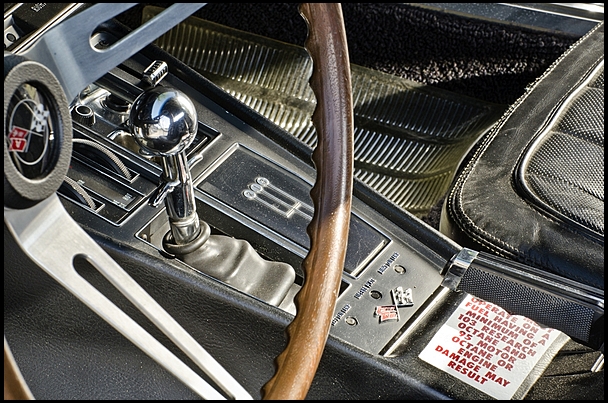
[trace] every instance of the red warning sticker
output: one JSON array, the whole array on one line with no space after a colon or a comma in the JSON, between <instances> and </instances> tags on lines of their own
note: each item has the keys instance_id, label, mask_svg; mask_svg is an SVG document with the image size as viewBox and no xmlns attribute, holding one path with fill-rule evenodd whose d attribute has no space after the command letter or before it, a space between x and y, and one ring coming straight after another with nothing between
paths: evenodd
<instances>
[{"instance_id":1,"label":"red warning sticker","mask_svg":"<svg viewBox=\"0 0 608 403\"><path fill-rule=\"evenodd\" d=\"M511 399L533 370L541 358L562 333L554 329L542 327L526 317L508 314L503 308L468 295L421 353L419 358L493 397L497 399Z\"/></svg>"}]
</instances>

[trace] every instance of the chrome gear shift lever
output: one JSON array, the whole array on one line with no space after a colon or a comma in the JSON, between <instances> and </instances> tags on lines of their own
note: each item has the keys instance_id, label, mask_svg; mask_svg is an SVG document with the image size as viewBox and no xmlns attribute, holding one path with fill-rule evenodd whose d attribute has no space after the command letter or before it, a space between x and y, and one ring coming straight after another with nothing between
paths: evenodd
<instances>
[{"instance_id":1,"label":"chrome gear shift lever","mask_svg":"<svg viewBox=\"0 0 608 403\"><path fill-rule=\"evenodd\" d=\"M221 235L211 235L210 226L199 218L196 212L192 180L185 151L195 138L198 123L195 107L186 95L175 89L164 87L155 87L145 91L135 99L130 113L129 124L136 141L141 147L140 152L160 157L163 171L163 183L152 197L150 203L155 206L165 201L171 231L163 237L163 246L164 250L199 271L207 274L234 287L269 303L278 306L285 298L295 279L295 270L288 263L269 261L261 257L247 241Z\"/></svg>"},{"instance_id":2,"label":"chrome gear shift lever","mask_svg":"<svg viewBox=\"0 0 608 403\"><path fill-rule=\"evenodd\" d=\"M196 210L192 179L187 163L186 150L195 138L198 125L196 110L193 104L187 96L176 89L164 87L155 87L145 91L136 98L132 106L129 119L131 132L144 153L160 157L163 171L163 184L151 199L151 204L156 206L164 200L166 207L173 241L178 245L188 244L197 238L200 232L200 222Z\"/></svg>"}]
</instances>

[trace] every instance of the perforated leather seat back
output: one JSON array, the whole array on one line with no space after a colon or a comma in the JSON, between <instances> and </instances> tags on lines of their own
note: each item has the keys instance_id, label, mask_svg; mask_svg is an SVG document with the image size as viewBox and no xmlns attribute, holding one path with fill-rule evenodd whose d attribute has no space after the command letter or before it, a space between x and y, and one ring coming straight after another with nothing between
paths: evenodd
<instances>
[{"instance_id":1,"label":"perforated leather seat back","mask_svg":"<svg viewBox=\"0 0 608 403\"><path fill-rule=\"evenodd\" d=\"M516 186L538 207L570 227L574 231L579 231L584 235L593 237L603 242L604 232L604 72L602 64L595 75L589 76L590 80L579 87L565 103L555 118L530 147L525 154L516 176Z\"/></svg>"}]
</instances>

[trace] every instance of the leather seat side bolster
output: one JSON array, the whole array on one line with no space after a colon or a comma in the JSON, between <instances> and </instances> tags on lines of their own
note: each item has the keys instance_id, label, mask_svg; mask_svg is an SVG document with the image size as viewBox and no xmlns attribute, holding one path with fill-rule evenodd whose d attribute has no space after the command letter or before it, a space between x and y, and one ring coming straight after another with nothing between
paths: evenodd
<instances>
[{"instance_id":1,"label":"leather seat side bolster","mask_svg":"<svg viewBox=\"0 0 608 403\"><path fill-rule=\"evenodd\" d=\"M604 24L600 23L566 52L547 70L505 114L488 134L455 181L444 205L440 227L440 231L462 245L495 253L601 289L604 288L604 264L603 237L601 241L587 237L537 208L517 191L514 181L518 165L527 149L554 118L569 96L583 84L604 58Z\"/></svg>"}]
</instances>

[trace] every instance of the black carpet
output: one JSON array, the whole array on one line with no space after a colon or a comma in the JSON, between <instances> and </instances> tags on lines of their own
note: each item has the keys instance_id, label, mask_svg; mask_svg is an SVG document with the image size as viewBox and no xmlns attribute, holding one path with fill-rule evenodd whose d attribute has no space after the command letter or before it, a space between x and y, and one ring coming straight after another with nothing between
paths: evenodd
<instances>
[{"instance_id":1,"label":"black carpet","mask_svg":"<svg viewBox=\"0 0 608 403\"><path fill-rule=\"evenodd\" d=\"M432 11L396 3L342 3L351 62L362 66L371 68L494 103L511 104L523 93L526 86L533 81L574 42L575 38L521 29L513 26L493 24L478 20L455 16L449 16ZM290 43L303 45L306 37L306 24L297 11L296 3L232 4L213 3L206 6L199 11L199 16L218 23Z\"/></svg>"},{"instance_id":2,"label":"black carpet","mask_svg":"<svg viewBox=\"0 0 608 403\"><path fill-rule=\"evenodd\" d=\"M543 73L577 38L564 35L555 35L451 15L397 3L342 3L351 62L362 66L371 68L494 103L511 104L524 92L525 87ZM228 26L292 44L303 45L306 38L306 23L299 14L297 3L210 3L195 14L202 18ZM128 25L140 24L138 12L130 10L120 19Z\"/></svg>"}]
</instances>

